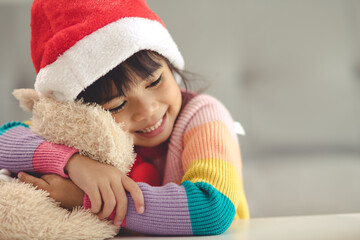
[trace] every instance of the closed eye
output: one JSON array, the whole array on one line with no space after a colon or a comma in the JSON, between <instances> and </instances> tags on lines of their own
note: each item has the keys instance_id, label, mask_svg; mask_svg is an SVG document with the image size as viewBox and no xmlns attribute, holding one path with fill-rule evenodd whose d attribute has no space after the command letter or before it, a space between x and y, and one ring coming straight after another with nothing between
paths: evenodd
<instances>
[{"instance_id":1,"label":"closed eye","mask_svg":"<svg viewBox=\"0 0 360 240\"><path fill-rule=\"evenodd\" d=\"M110 109L107 110L110 111L112 113L116 113L123 109L123 108L127 102L128 101L124 101L122 104L114 108Z\"/></svg>"},{"instance_id":2,"label":"closed eye","mask_svg":"<svg viewBox=\"0 0 360 240\"><path fill-rule=\"evenodd\" d=\"M159 78L151 83L147 86L146 85L146 90L148 88L152 88L157 86L161 83L162 79L162 76L159 77Z\"/></svg>"}]
</instances>

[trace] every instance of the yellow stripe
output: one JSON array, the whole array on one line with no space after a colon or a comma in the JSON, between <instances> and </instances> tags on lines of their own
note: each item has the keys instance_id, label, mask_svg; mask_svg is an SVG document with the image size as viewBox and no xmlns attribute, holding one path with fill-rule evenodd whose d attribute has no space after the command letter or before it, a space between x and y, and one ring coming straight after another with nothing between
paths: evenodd
<instances>
[{"instance_id":1,"label":"yellow stripe","mask_svg":"<svg viewBox=\"0 0 360 240\"><path fill-rule=\"evenodd\" d=\"M250 217L250 215L248 205L243 189L242 190L240 196L240 202L237 208L236 207L236 212L235 219L249 219Z\"/></svg>"},{"instance_id":2,"label":"yellow stripe","mask_svg":"<svg viewBox=\"0 0 360 240\"><path fill-rule=\"evenodd\" d=\"M200 182L204 182L210 184L220 192L229 198L234 205L236 209L236 216L240 218L249 218L248 206L245 197L241 179L237 171L231 163L218 159L204 159L198 160L192 162L186 172L182 180L183 181L190 181L193 183Z\"/></svg>"},{"instance_id":3,"label":"yellow stripe","mask_svg":"<svg viewBox=\"0 0 360 240\"><path fill-rule=\"evenodd\" d=\"M25 124L29 126L31 126L32 123L29 119L28 121L24 121L24 125Z\"/></svg>"}]
</instances>

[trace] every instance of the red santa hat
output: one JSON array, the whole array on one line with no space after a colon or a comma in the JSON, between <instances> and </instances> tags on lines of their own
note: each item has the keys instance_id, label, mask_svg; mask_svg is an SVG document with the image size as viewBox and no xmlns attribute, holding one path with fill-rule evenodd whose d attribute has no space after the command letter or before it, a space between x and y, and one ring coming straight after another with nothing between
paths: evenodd
<instances>
[{"instance_id":1,"label":"red santa hat","mask_svg":"<svg viewBox=\"0 0 360 240\"><path fill-rule=\"evenodd\" d=\"M31 27L32 31L31 46L32 59L37 73L35 88L40 94L46 95L53 94L58 100L65 101L74 100L80 92L135 53L141 50L152 50L167 58L176 68L183 69L184 61L175 43L161 20L147 5L145 0L34 0L31 13Z\"/></svg>"}]
</instances>

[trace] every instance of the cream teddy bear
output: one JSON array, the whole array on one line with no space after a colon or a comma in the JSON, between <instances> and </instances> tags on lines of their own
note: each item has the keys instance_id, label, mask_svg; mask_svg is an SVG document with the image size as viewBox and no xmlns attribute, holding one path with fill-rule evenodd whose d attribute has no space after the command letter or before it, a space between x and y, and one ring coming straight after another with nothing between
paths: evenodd
<instances>
[{"instance_id":1,"label":"cream teddy bear","mask_svg":"<svg viewBox=\"0 0 360 240\"><path fill-rule=\"evenodd\" d=\"M80 154L86 155L101 162L113 165L122 171L128 173L135 160L135 155L133 149L133 142L129 134L122 130L122 125L115 122L110 113L95 105L85 104L81 102L60 102L51 97L40 96L34 89L18 89L12 93L20 102L20 106L33 114L30 127L31 131L54 143L63 144L80 150ZM88 211L80 208L69 211L60 207L45 191L37 190L29 184L22 183L10 177L10 173L5 170L1 170L0 175L0 239L103 239L113 237L120 230L108 221L102 221Z\"/></svg>"}]
</instances>

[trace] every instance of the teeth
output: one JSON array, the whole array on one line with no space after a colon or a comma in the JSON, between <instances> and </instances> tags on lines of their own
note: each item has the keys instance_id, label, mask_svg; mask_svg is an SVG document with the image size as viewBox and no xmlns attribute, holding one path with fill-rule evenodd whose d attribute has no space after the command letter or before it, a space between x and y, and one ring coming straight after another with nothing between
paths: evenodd
<instances>
[{"instance_id":1,"label":"teeth","mask_svg":"<svg viewBox=\"0 0 360 240\"><path fill-rule=\"evenodd\" d=\"M144 133L149 133L157 129L162 123L163 119L161 118L154 126L140 130L138 131Z\"/></svg>"}]
</instances>

